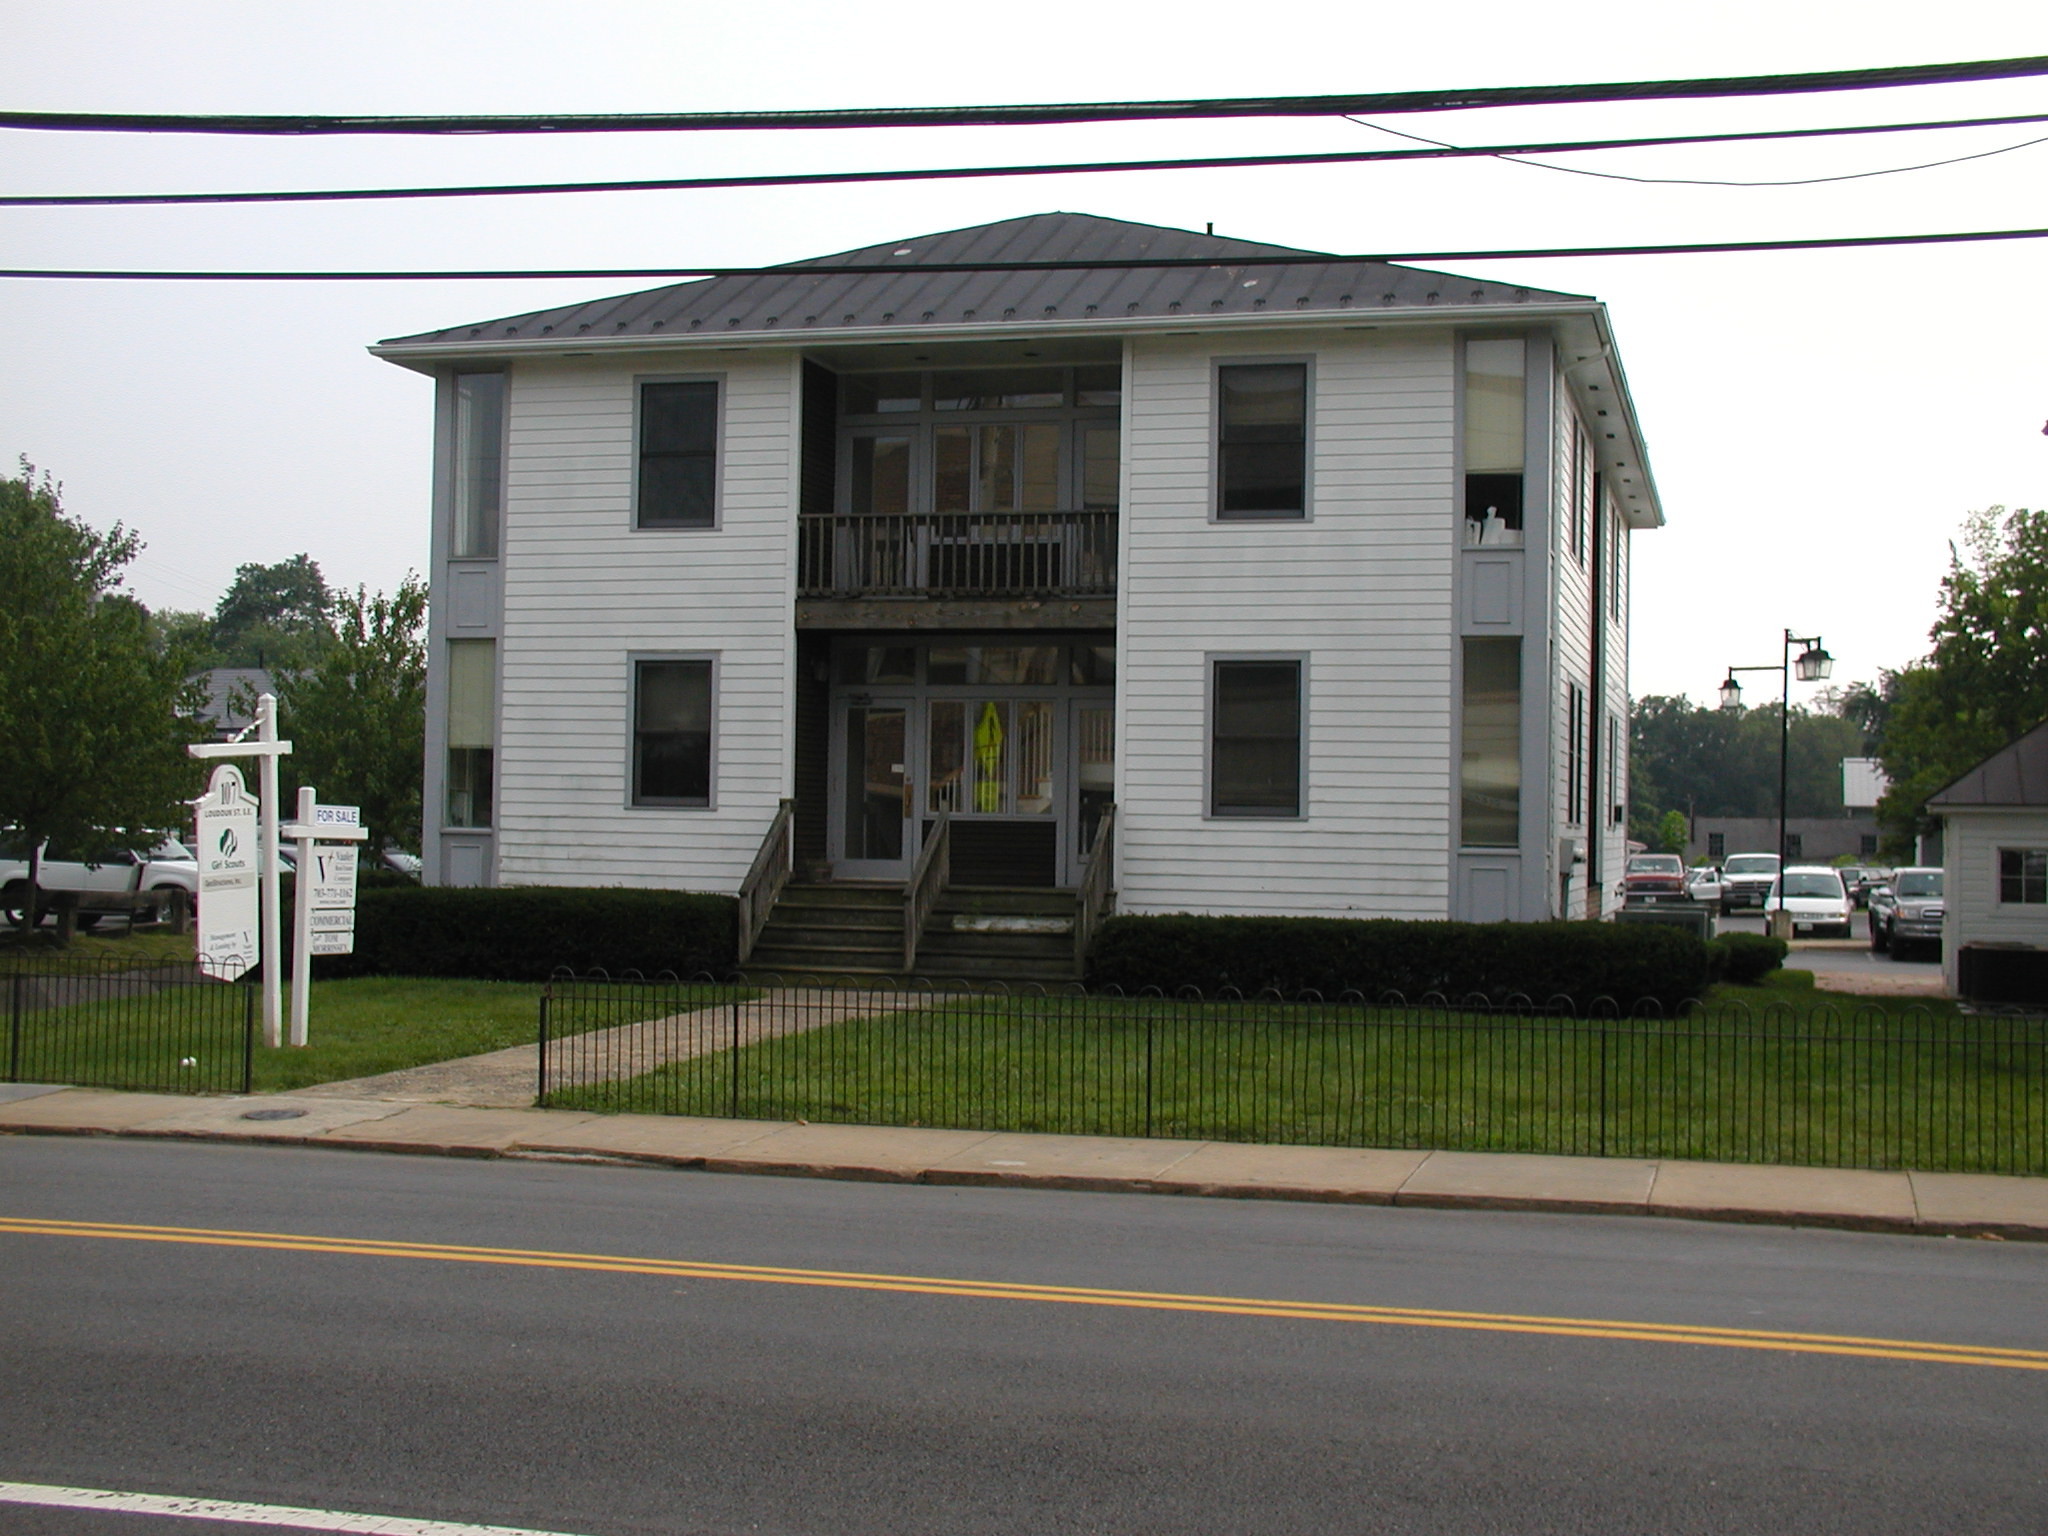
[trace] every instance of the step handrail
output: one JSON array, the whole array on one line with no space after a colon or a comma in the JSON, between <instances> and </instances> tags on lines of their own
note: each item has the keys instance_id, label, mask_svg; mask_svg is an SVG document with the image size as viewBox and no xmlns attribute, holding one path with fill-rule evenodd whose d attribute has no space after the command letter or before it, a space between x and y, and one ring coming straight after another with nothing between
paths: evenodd
<instances>
[{"instance_id":1,"label":"step handrail","mask_svg":"<svg viewBox=\"0 0 2048 1536\"><path fill-rule=\"evenodd\" d=\"M777 901L793 871L793 825L795 802L783 798L738 893L737 964L746 965Z\"/></svg>"},{"instance_id":2,"label":"step handrail","mask_svg":"<svg viewBox=\"0 0 2048 1536\"><path fill-rule=\"evenodd\" d=\"M924 927L950 880L950 810L941 809L924 841L905 889L903 965L906 974L913 972Z\"/></svg>"},{"instance_id":3,"label":"step handrail","mask_svg":"<svg viewBox=\"0 0 2048 1536\"><path fill-rule=\"evenodd\" d=\"M1076 976L1085 976L1087 955L1101 921L1114 910L1113 872L1115 803L1104 805L1087 858L1077 893L1074 929Z\"/></svg>"}]
</instances>

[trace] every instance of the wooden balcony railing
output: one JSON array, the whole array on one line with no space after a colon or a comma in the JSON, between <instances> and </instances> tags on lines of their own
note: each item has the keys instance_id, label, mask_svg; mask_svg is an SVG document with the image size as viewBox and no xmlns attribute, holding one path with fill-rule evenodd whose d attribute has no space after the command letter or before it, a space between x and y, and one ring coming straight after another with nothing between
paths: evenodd
<instances>
[{"instance_id":1,"label":"wooden balcony railing","mask_svg":"<svg viewBox=\"0 0 2048 1536\"><path fill-rule=\"evenodd\" d=\"M811 516L799 519L799 596L815 598L904 597L1056 597L1114 595L1119 514L1112 508L1071 511Z\"/></svg>"}]
</instances>

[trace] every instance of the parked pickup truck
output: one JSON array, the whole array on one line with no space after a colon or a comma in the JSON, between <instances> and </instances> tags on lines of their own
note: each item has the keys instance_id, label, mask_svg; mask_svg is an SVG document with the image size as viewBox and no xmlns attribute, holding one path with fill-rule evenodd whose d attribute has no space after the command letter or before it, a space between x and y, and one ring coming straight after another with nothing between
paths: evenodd
<instances>
[{"instance_id":1,"label":"parked pickup truck","mask_svg":"<svg viewBox=\"0 0 2048 1536\"><path fill-rule=\"evenodd\" d=\"M89 931L106 914L133 910L125 897L181 889L188 899L197 896L198 872L195 857L181 842L167 838L148 851L119 850L103 854L94 863L67 856L66 851L45 845L37 877L45 899L54 894L71 893L78 897L77 927ZM28 897L28 861L18 841L0 854L0 911L9 925L19 925Z\"/></svg>"},{"instance_id":2,"label":"parked pickup truck","mask_svg":"<svg viewBox=\"0 0 2048 1536\"><path fill-rule=\"evenodd\" d=\"M1775 854L1744 853L1727 856L1722 867L1723 880L1720 911L1725 915L1739 908L1754 907L1761 910L1769 891L1779 872L1781 860Z\"/></svg>"},{"instance_id":3,"label":"parked pickup truck","mask_svg":"<svg viewBox=\"0 0 2048 1536\"><path fill-rule=\"evenodd\" d=\"M1679 855L1646 853L1631 856L1626 863L1623 881L1624 905L1635 906L1677 904L1688 900L1684 864Z\"/></svg>"}]
</instances>

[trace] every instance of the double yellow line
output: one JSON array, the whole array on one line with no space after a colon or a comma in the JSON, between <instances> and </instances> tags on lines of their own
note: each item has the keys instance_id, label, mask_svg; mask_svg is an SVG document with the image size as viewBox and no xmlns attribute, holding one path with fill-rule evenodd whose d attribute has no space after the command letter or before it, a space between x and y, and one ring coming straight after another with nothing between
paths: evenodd
<instances>
[{"instance_id":1,"label":"double yellow line","mask_svg":"<svg viewBox=\"0 0 2048 1536\"><path fill-rule=\"evenodd\" d=\"M0 1217L0 1234L122 1240L379 1258L391 1258L942 1296L1267 1318L1687 1345L2048 1371L2048 1350L2025 1349L1796 1332L1238 1297L717 1263L697 1261L293 1234Z\"/></svg>"}]
</instances>

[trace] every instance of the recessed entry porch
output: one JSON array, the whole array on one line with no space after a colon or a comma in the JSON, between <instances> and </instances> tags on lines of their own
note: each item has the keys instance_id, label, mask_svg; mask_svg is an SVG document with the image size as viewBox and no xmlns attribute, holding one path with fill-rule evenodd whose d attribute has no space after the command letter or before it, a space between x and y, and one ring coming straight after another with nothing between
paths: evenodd
<instances>
[{"instance_id":1,"label":"recessed entry porch","mask_svg":"<svg viewBox=\"0 0 2048 1536\"><path fill-rule=\"evenodd\" d=\"M798 700L797 867L807 879L900 883L908 879L919 852L942 813L950 823L951 883L970 887L1065 888L1077 885L1101 815L1114 796L1114 644L1110 634L1011 633L990 635L801 637L806 684Z\"/></svg>"}]
</instances>

